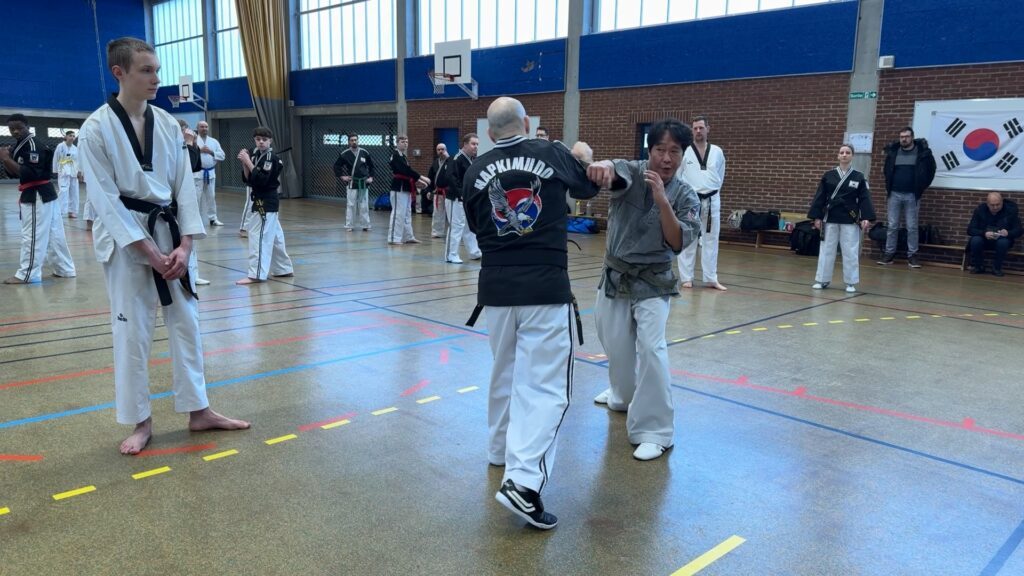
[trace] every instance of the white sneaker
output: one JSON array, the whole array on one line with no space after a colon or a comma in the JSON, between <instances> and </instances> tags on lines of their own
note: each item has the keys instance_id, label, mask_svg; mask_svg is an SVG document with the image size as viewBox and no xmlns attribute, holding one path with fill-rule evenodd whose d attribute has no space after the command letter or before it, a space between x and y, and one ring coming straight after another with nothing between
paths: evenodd
<instances>
[{"instance_id":1,"label":"white sneaker","mask_svg":"<svg viewBox=\"0 0 1024 576\"><path fill-rule=\"evenodd\" d=\"M197 277L194 283L198 286L202 286L209 285L210 281L209 280Z\"/></svg>"},{"instance_id":2,"label":"white sneaker","mask_svg":"<svg viewBox=\"0 0 1024 576\"><path fill-rule=\"evenodd\" d=\"M814 289L818 290L827 288L829 284L828 282L823 283L819 282L816 282L816 283L812 285L812 289Z\"/></svg>"},{"instance_id":3,"label":"white sneaker","mask_svg":"<svg viewBox=\"0 0 1024 576\"><path fill-rule=\"evenodd\" d=\"M462 264L463 260L458 257L454 257L456 258L452 258L446 259L446 263Z\"/></svg>"},{"instance_id":4,"label":"white sneaker","mask_svg":"<svg viewBox=\"0 0 1024 576\"><path fill-rule=\"evenodd\" d=\"M658 444L645 442L640 444L633 453L633 457L638 460L644 461L651 460L658 458L666 451L666 448Z\"/></svg>"},{"instance_id":5,"label":"white sneaker","mask_svg":"<svg viewBox=\"0 0 1024 576\"><path fill-rule=\"evenodd\" d=\"M482 253L478 253L474 254L470 254L472 255L470 256L472 260L480 260L482 257Z\"/></svg>"},{"instance_id":6,"label":"white sneaker","mask_svg":"<svg viewBox=\"0 0 1024 576\"><path fill-rule=\"evenodd\" d=\"M845 289L845 292L850 293L855 293L856 289L854 285L847 285Z\"/></svg>"},{"instance_id":7,"label":"white sneaker","mask_svg":"<svg viewBox=\"0 0 1024 576\"><path fill-rule=\"evenodd\" d=\"M606 389L595 397L593 401L597 404L607 405L609 400L610 393L610 389Z\"/></svg>"},{"instance_id":8,"label":"white sneaker","mask_svg":"<svg viewBox=\"0 0 1024 576\"><path fill-rule=\"evenodd\" d=\"M219 221L219 219L214 219L210 221L210 224L213 226L222 226L224 225L223 222Z\"/></svg>"}]
</instances>

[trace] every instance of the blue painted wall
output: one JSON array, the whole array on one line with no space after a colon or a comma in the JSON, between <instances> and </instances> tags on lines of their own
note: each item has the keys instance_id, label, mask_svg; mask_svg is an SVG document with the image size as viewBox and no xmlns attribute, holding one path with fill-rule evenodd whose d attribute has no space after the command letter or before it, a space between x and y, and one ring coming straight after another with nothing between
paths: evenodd
<instances>
[{"instance_id":1,"label":"blue painted wall","mask_svg":"<svg viewBox=\"0 0 1024 576\"><path fill-rule=\"evenodd\" d=\"M953 65L993 62L1024 61L1024 3L1017 0L890 0L884 6L880 54L894 55L896 68Z\"/></svg>"},{"instance_id":2,"label":"blue painted wall","mask_svg":"<svg viewBox=\"0 0 1024 576\"><path fill-rule=\"evenodd\" d=\"M91 3L84 0L55 0L51 1L3 1L3 55L0 67L0 107L27 108L78 111L90 111L99 107L110 93L116 90L116 83L105 66L105 46L109 40L123 36L145 37L145 14L143 0L100 0L96 2L100 44L98 56Z\"/></svg>"},{"instance_id":3,"label":"blue painted wall","mask_svg":"<svg viewBox=\"0 0 1024 576\"><path fill-rule=\"evenodd\" d=\"M473 51L472 74L479 84L480 96L494 96L565 91L566 39L553 40ZM411 100L451 98L466 98L466 94L456 87L447 87L444 96L434 96L432 86L425 74L434 68L434 55L406 59L405 66L406 99Z\"/></svg>"},{"instance_id":4,"label":"blue painted wall","mask_svg":"<svg viewBox=\"0 0 1024 576\"><path fill-rule=\"evenodd\" d=\"M290 76L290 92L296 106L369 103L378 102L394 102L396 98L396 77L397 63L395 59L375 62L309 70L293 71Z\"/></svg>"},{"instance_id":5,"label":"blue painted wall","mask_svg":"<svg viewBox=\"0 0 1024 576\"><path fill-rule=\"evenodd\" d=\"M581 37L580 89L594 89L848 71L852 70L858 10L858 2L837 3L590 35Z\"/></svg>"},{"instance_id":6,"label":"blue painted wall","mask_svg":"<svg viewBox=\"0 0 1024 576\"><path fill-rule=\"evenodd\" d=\"M252 108L251 95L249 91L247 78L242 77L230 79L210 81L209 86L208 110L226 110ZM180 89L176 86L164 86L159 89L157 97L152 104L170 111L172 110L168 97L170 95L177 95ZM193 83L194 92L200 96L207 98L206 91L206 82ZM198 110L193 106L187 106L186 110Z\"/></svg>"}]
</instances>

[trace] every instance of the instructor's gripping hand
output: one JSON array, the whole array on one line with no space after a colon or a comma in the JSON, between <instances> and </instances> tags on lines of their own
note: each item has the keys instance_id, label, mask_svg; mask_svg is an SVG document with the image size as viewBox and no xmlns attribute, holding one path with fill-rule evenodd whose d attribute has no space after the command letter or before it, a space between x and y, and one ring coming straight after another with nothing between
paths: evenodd
<instances>
[{"instance_id":1,"label":"instructor's gripping hand","mask_svg":"<svg viewBox=\"0 0 1024 576\"><path fill-rule=\"evenodd\" d=\"M661 177L657 172L650 170L645 170L644 175L645 180L652 192L652 198L655 204L662 207L670 204L669 203L665 190L664 182Z\"/></svg>"}]
</instances>

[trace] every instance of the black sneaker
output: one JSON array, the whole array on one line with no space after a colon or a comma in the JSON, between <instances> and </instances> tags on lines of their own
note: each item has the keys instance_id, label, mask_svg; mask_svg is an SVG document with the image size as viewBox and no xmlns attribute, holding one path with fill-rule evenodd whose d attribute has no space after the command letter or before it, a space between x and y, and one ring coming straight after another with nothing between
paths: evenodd
<instances>
[{"instance_id":1,"label":"black sneaker","mask_svg":"<svg viewBox=\"0 0 1024 576\"><path fill-rule=\"evenodd\" d=\"M992 274L997 277L1003 277L1004 273L1001 268L993 268Z\"/></svg>"},{"instance_id":2,"label":"black sneaker","mask_svg":"<svg viewBox=\"0 0 1024 576\"><path fill-rule=\"evenodd\" d=\"M891 254L883 254L882 259L878 260L876 264L883 265L889 265L893 264L895 256L895 252Z\"/></svg>"},{"instance_id":3,"label":"black sneaker","mask_svg":"<svg viewBox=\"0 0 1024 576\"><path fill-rule=\"evenodd\" d=\"M973 274L981 274L985 272L985 270L984 266L972 266L970 269L970 273Z\"/></svg>"},{"instance_id":4,"label":"black sneaker","mask_svg":"<svg viewBox=\"0 0 1024 576\"><path fill-rule=\"evenodd\" d=\"M557 524L557 517L545 511L539 494L531 489L517 487L512 480L506 480L499 491L495 495L496 500L511 511L535 527L544 530L553 529Z\"/></svg>"},{"instance_id":5,"label":"black sneaker","mask_svg":"<svg viewBox=\"0 0 1024 576\"><path fill-rule=\"evenodd\" d=\"M921 268L921 266L915 254L915 256L909 256L907 261L910 268Z\"/></svg>"}]
</instances>

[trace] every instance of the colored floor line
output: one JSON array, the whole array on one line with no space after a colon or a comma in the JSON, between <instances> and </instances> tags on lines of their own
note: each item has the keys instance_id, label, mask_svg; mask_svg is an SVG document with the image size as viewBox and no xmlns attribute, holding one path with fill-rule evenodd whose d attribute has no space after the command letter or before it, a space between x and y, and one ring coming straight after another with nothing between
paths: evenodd
<instances>
[{"instance_id":1,"label":"colored floor line","mask_svg":"<svg viewBox=\"0 0 1024 576\"><path fill-rule=\"evenodd\" d=\"M29 455L7 454L0 454L0 461L34 462L43 460L44 457L41 455Z\"/></svg>"},{"instance_id":2,"label":"colored floor line","mask_svg":"<svg viewBox=\"0 0 1024 576\"><path fill-rule=\"evenodd\" d=\"M309 340L356 331L387 326L402 322L396 319L394 321L321 331L298 336L237 345L231 347L212 350L204 352L204 358L227 354L250 349L256 349ZM71 373L61 374L47 377L0 384L0 391L21 387L58 381L68 380L97 375L112 373L113 367L94 369ZM150 360L149 366L157 366L170 363L171 359L167 356Z\"/></svg>"},{"instance_id":3,"label":"colored floor line","mask_svg":"<svg viewBox=\"0 0 1024 576\"><path fill-rule=\"evenodd\" d=\"M415 385L411 387L400 393L400 397L406 397L411 395L421 390L429 385L430 381L426 379L423 379Z\"/></svg>"},{"instance_id":4,"label":"colored floor line","mask_svg":"<svg viewBox=\"0 0 1024 576\"><path fill-rule=\"evenodd\" d=\"M899 451L981 474L1020 485L1024 487L1024 479L1014 477L968 464L945 458L928 453L838 428L751 404L677 384L671 384L674 388L721 401L810 426Z\"/></svg>"},{"instance_id":5,"label":"colored floor line","mask_svg":"<svg viewBox=\"0 0 1024 576\"><path fill-rule=\"evenodd\" d=\"M991 429L978 426L973 418L965 418L960 422L942 420L883 408L808 394L807 388L802 386L791 390L751 383L746 376L741 376L735 379L731 379L698 374L677 369L671 369L673 375L712 381L770 393L800 398L805 400L848 408L854 410L874 413L901 419L968 431L981 434L1006 438L1016 440L1024 440L1024 434L1015 433L996 429Z\"/></svg>"},{"instance_id":6,"label":"colored floor line","mask_svg":"<svg viewBox=\"0 0 1024 576\"><path fill-rule=\"evenodd\" d=\"M465 337L465 334L444 337L345 356L337 358L237 377L207 384L207 390L267 378L344 362L352 361L388 353L441 343ZM103 403L60 412L44 414L10 421L0 422L0 429L10 428L114 408L114 403ZM172 390L150 395L150 400L156 400L172 396Z\"/></svg>"},{"instance_id":7,"label":"colored floor line","mask_svg":"<svg viewBox=\"0 0 1024 576\"><path fill-rule=\"evenodd\" d=\"M160 449L152 449L144 450L136 454L135 457L147 457L196 452L211 450L216 449L217 444L213 442L200 445L192 445Z\"/></svg>"},{"instance_id":8,"label":"colored floor line","mask_svg":"<svg viewBox=\"0 0 1024 576\"><path fill-rule=\"evenodd\" d=\"M739 536L733 535L678 570L674 572L671 576L693 576L733 550L744 543L745 539Z\"/></svg>"},{"instance_id":9,"label":"colored floor line","mask_svg":"<svg viewBox=\"0 0 1024 576\"><path fill-rule=\"evenodd\" d=\"M308 424L302 425L298 427L299 431L303 432L331 425L343 421L347 421L355 416L356 412L349 412L349 413L336 417L330 419Z\"/></svg>"},{"instance_id":10,"label":"colored floor line","mask_svg":"<svg viewBox=\"0 0 1024 576\"><path fill-rule=\"evenodd\" d=\"M1003 568L1010 557L1019 546L1024 538L1024 521L1022 521L996 553L990 561L980 573L980 576L996 576Z\"/></svg>"}]
</instances>

